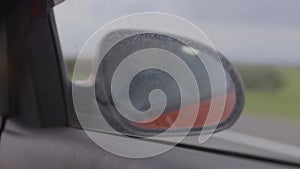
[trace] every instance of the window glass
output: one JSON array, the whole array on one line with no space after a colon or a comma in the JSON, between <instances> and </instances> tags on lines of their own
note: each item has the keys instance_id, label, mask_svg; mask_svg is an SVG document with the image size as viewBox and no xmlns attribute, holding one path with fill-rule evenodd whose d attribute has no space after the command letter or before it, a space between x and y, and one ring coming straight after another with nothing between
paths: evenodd
<instances>
[{"instance_id":1,"label":"window glass","mask_svg":"<svg viewBox=\"0 0 300 169\"><path fill-rule=\"evenodd\" d=\"M173 0L128 0L124 1L112 0L92 0L88 1L74 0L67 0L54 8L56 22L63 54L71 79L82 80L89 78L89 68L83 65L82 75L76 77L72 76L75 61L81 49L90 36L100 27L122 16L140 12L162 12L172 14L186 19L200 28L208 37L219 51L225 55L239 70L245 83L246 95L246 103L244 111L235 125L229 130L218 133L204 145L197 144L197 137L191 136L186 138L185 143L200 146L204 146L234 151L272 156L286 156L290 159L300 158L300 108L299 104L300 98L300 75L300 30L299 9L300 1L294 0L287 1L259 0L248 1L244 0L217 1ZM91 64L90 55L86 55L86 65ZM262 154L261 149L265 150Z\"/></svg>"}]
</instances>

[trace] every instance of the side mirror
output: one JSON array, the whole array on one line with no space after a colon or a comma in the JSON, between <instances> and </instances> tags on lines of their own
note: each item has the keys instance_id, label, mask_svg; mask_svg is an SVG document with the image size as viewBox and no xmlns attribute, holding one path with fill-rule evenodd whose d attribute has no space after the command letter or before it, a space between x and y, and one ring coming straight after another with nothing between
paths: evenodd
<instances>
[{"instance_id":1,"label":"side mirror","mask_svg":"<svg viewBox=\"0 0 300 169\"><path fill-rule=\"evenodd\" d=\"M201 131L216 128L215 132L227 129L235 123L242 111L244 104L244 94L242 81L238 73L232 64L221 54L201 43L196 41L174 35L165 35L158 33L151 33L135 30L120 30L109 33L99 44L101 51L105 51L104 57L97 70L95 81L95 90L98 106L107 122L116 130L124 134L139 136L152 136L163 132L172 126L174 128L168 132L173 135L181 135L182 131L187 128L191 128L189 134L197 134ZM155 55L160 55L159 60L163 64L164 55L175 54L187 65L193 74L200 94L197 102L193 101L188 101L183 104L181 100L182 96L181 90L185 90L189 94L187 97L198 94L191 92L189 87L181 88L177 83L176 79L164 71L154 68L150 68L136 73L131 79L124 77L123 82L128 85L119 84L119 90L115 91L112 87L112 81L117 69L125 59L127 57L132 54L153 59ZM212 69L216 66L220 65L219 62L224 70L225 87L221 86L223 82L220 79L220 88L217 83L215 89L216 94L212 94L212 87L210 77L215 75L209 73L206 68L208 66ZM146 114L141 118L134 120L128 119L121 113L121 109L117 107L129 103L139 112L143 112ZM224 104L223 112L218 112L210 112L212 102L222 104L222 100ZM141 62L140 60L135 60L130 62L130 66L122 72L134 72L133 67ZM154 93L151 101L150 99L151 92L155 91L158 89L164 93L164 96L160 95L156 98ZM180 111L184 114L179 123L173 126L178 116ZM210 64L206 65L202 62L202 58L208 59ZM184 79L187 74L178 72L176 73ZM197 106L197 114L189 112ZM122 93L117 91L127 91L129 92L127 97ZM150 52L146 49L157 49ZM176 69L176 65L169 65L172 67ZM216 117L220 113L222 114L220 118ZM159 115L156 111L162 111ZM113 91L116 95L111 95ZM189 47L185 44L191 44ZM220 57L220 62L217 61ZM143 62L150 62L146 60Z\"/></svg>"}]
</instances>

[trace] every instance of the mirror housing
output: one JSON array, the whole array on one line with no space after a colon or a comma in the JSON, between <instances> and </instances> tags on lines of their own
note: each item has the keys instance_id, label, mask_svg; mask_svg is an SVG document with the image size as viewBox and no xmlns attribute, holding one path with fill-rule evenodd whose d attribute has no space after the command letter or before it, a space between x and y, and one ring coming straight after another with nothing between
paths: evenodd
<instances>
[{"instance_id":1,"label":"mirror housing","mask_svg":"<svg viewBox=\"0 0 300 169\"><path fill-rule=\"evenodd\" d=\"M180 110L187 112L197 106L199 109L195 119L188 116L171 131L169 135L181 135L182 131L190 127L189 135L198 134L202 131L208 131L214 127L216 132L224 130L232 126L236 121L240 115L243 109L245 100L244 93L243 84L239 74L232 64L222 54L199 42L175 35L165 35L156 32L152 33L148 33L140 30L118 30L110 33L99 43L99 51L104 52L104 58L97 70L95 80L95 91L99 109L101 109L102 114L107 122L117 131L127 135L138 136L153 136L166 131L175 122ZM149 101L149 95L154 89L159 89L165 92L167 103L162 113L151 121L144 119L137 121L130 120L120 113L116 105L121 103L116 103L111 93L112 89L111 86L113 75L116 69L127 56L135 52L150 48L159 48L168 51L172 53L180 51L180 59L184 60L188 64L196 79L199 89L200 94L199 103L192 102L188 105L181 106L179 89L174 79L163 72L155 69L142 71L135 75L129 85L129 99L133 106L140 111L147 111L151 105ZM219 96L212 96L211 89L210 79L205 67L201 61L189 56L199 53L190 53L183 50L186 41L194 46L187 46L193 51L197 51L209 56L210 55L218 56L225 71L226 85L226 91L219 90ZM211 103L213 101L218 102L222 97L226 98L224 110L221 119L207 121ZM167 41L173 42L177 45L172 44L166 47Z\"/></svg>"}]
</instances>

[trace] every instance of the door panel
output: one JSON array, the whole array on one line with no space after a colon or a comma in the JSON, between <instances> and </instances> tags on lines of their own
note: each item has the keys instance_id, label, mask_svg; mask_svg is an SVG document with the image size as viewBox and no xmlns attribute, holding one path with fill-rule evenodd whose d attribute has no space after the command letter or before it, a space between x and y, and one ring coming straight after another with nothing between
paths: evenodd
<instances>
[{"instance_id":1,"label":"door panel","mask_svg":"<svg viewBox=\"0 0 300 169\"><path fill-rule=\"evenodd\" d=\"M219 155L212 153L191 150L177 147L166 153L155 157L143 159L132 159L119 157L107 152L96 145L87 137L83 130L79 129L65 127L57 128L32 128L21 125L16 120L8 120L2 138L0 146L0 168L27 169L43 168L44 169L65 169L69 168L76 169L106 169L115 168L130 169L141 168L145 169L149 168L165 168L178 169L187 168L191 169L208 168L230 168L241 168L245 169L250 168L261 168L265 169L288 168L285 166L277 165L270 163L265 163L260 161L243 159L230 156Z\"/></svg>"}]
</instances>

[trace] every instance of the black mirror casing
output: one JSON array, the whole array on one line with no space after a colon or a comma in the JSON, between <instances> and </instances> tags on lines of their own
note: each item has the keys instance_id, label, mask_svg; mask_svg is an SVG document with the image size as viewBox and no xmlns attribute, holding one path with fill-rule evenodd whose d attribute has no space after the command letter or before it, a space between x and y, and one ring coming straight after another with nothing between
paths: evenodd
<instances>
[{"instance_id":1,"label":"black mirror casing","mask_svg":"<svg viewBox=\"0 0 300 169\"><path fill-rule=\"evenodd\" d=\"M174 53L178 56L193 68L191 69L197 78L197 82L202 85L198 90L204 94L200 100L207 100L211 95L211 90L209 90L209 77L201 72L205 72L205 67L200 61L189 59L181 49L187 42L194 45L192 47L208 55L216 55L216 52L211 48L201 43L182 37L157 33L151 33L134 30L119 30L110 33L103 39L109 39L110 41L103 40L100 44L100 48L110 46L105 54L104 58L97 69L95 89L96 96L99 108L107 122L116 130L127 135L140 136L152 136L160 133L166 131L167 127L165 126L159 129L158 123L152 124L146 127L142 127L123 117L116 108L110 92L111 90L111 83L112 77L117 66L129 55L139 50L151 48L156 48L168 51ZM168 83L174 81L163 73L156 70L150 70L144 72L135 78L131 84L134 83L130 93L132 97L130 98L137 109L146 110L150 103L138 94L143 93L144 98L147 98L150 91L156 88L161 88L165 91L172 93L170 97L167 94L166 98L176 100L166 105L165 112L172 112L172 109L176 109L181 106L177 104L180 94L176 94L172 89L179 89L174 85ZM205 131L216 127L215 132L225 130L234 124L240 115L243 109L245 100L243 84L240 75L231 63L221 53L217 52L226 74L226 78L229 79L227 91L232 91L234 94L234 104L232 104L232 110L226 119L217 124L208 126L199 126L191 128L189 135L198 134L203 130ZM171 135L180 135L181 129L179 128L169 133ZM159 86L154 86L153 79L160 81L165 81ZM153 81L144 82L150 77ZM198 73L202 75L197 77Z\"/></svg>"}]
</instances>

